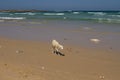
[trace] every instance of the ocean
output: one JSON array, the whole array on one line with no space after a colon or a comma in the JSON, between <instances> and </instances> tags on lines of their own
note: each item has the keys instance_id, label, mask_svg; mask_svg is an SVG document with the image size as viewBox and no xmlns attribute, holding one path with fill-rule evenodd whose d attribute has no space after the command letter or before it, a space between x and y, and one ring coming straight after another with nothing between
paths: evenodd
<instances>
[{"instance_id":1,"label":"ocean","mask_svg":"<svg viewBox=\"0 0 120 80\"><path fill-rule=\"evenodd\" d=\"M0 12L0 22L4 21L5 20L30 20L34 21L39 20L62 20L71 21L69 20L74 21L86 21L90 22L105 23L111 23L120 24L120 11L58 11L60 12L54 11L48 11L46 12Z\"/></svg>"}]
</instances>

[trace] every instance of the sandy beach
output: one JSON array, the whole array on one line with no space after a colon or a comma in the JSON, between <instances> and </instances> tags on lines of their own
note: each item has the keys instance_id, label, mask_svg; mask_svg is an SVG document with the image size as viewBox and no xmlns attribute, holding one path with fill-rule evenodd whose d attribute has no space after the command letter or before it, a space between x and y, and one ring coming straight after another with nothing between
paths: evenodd
<instances>
[{"instance_id":1,"label":"sandy beach","mask_svg":"<svg viewBox=\"0 0 120 80\"><path fill-rule=\"evenodd\" d=\"M53 24L47 24L47 22L46 22L39 24L17 23L9 22L5 23L1 23L0 26L0 76L0 80L119 80L120 78L119 76L120 72L120 57L119 59L120 54L119 47L116 51L116 47L114 45L118 43L115 43L111 48L111 43L109 47L106 43L105 45L105 40L109 39L102 36L102 38L100 37L101 35L96 32L91 30L89 31L88 32L88 27L84 27L87 29L87 32L84 31L86 30L82 30L83 27L79 29L77 27L73 29L71 26L68 31L66 27L55 27L59 23ZM64 44L64 48L61 52L65 54L65 56L63 56L57 55L52 53L51 44L51 39L56 38L63 46ZM94 37L92 36L96 37L96 34L98 38L102 39L102 40L100 44L93 43L88 40ZM91 38L86 38L86 35L87 37L89 33ZM78 35L83 38L82 39L77 38ZM108 33L108 34L103 35L105 36L112 35ZM114 35L119 36L119 34L115 33L116 34L111 34ZM76 33L79 35L74 34ZM40 26L45 26L43 27ZM77 32L79 31L80 33Z\"/></svg>"},{"instance_id":2,"label":"sandy beach","mask_svg":"<svg viewBox=\"0 0 120 80\"><path fill-rule=\"evenodd\" d=\"M80 47L75 47L68 46L66 45L64 51L63 49L63 53L65 53L65 56L62 56L54 54L51 51L51 45L46 43L37 42L27 41L13 40L2 38L0 38L0 79L3 80L47 80L78 80L82 79L83 80L116 80L120 79L119 77L120 71L120 65L119 60L120 62L119 54L116 54L105 51L101 51L91 50Z\"/></svg>"}]
</instances>

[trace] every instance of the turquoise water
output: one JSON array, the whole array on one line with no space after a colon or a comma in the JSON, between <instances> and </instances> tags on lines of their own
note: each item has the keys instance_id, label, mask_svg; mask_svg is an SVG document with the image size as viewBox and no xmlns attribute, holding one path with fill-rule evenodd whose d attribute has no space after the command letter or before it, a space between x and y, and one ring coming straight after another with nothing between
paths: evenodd
<instances>
[{"instance_id":1,"label":"turquoise water","mask_svg":"<svg viewBox=\"0 0 120 80\"><path fill-rule=\"evenodd\" d=\"M0 20L66 20L81 21L87 21L91 22L106 23L115 23L120 24L120 12L118 11L66 11L62 12L64 11L59 12L53 11L48 11L46 12L0 12Z\"/></svg>"}]
</instances>

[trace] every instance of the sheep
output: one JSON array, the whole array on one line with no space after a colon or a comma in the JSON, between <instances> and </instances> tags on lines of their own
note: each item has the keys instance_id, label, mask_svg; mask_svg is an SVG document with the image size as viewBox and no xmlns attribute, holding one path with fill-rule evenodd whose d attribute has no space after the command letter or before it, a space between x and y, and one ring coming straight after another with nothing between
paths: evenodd
<instances>
[{"instance_id":1,"label":"sheep","mask_svg":"<svg viewBox=\"0 0 120 80\"><path fill-rule=\"evenodd\" d=\"M59 50L63 49L63 46L59 44L60 43L55 40L52 40L52 45L53 53L58 53L59 51Z\"/></svg>"}]
</instances>

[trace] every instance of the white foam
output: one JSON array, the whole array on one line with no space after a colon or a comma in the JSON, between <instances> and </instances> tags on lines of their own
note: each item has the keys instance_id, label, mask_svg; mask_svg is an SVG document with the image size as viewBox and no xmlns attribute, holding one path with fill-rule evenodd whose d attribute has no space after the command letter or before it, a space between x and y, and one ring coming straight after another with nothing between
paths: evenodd
<instances>
[{"instance_id":1,"label":"white foam","mask_svg":"<svg viewBox=\"0 0 120 80\"><path fill-rule=\"evenodd\" d=\"M63 19L67 19L67 17L63 17Z\"/></svg>"},{"instance_id":2,"label":"white foam","mask_svg":"<svg viewBox=\"0 0 120 80\"><path fill-rule=\"evenodd\" d=\"M24 17L0 17L0 19L7 20L21 20L26 18Z\"/></svg>"},{"instance_id":3,"label":"white foam","mask_svg":"<svg viewBox=\"0 0 120 80\"><path fill-rule=\"evenodd\" d=\"M108 16L116 17L120 17L120 15L110 15Z\"/></svg>"},{"instance_id":4,"label":"white foam","mask_svg":"<svg viewBox=\"0 0 120 80\"><path fill-rule=\"evenodd\" d=\"M35 13L29 12L26 14L31 15L35 15Z\"/></svg>"},{"instance_id":5,"label":"white foam","mask_svg":"<svg viewBox=\"0 0 120 80\"><path fill-rule=\"evenodd\" d=\"M49 16L53 15L57 15L60 16L65 14L63 13L44 13L44 15L49 15L47 16L51 15Z\"/></svg>"},{"instance_id":6,"label":"white foam","mask_svg":"<svg viewBox=\"0 0 120 80\"><path fill-rule=\"evenodd\" d=\"M120 23L120 19L111 19L107 18L107 22L112 23L110 22L116 23Z\"/></svg>"},{"instance_id":7,"label":"white foam","mask_svg":"<svg viewBox=\"0 0 120 80\"><path fill-rule=\"evenodd\" d=\"M73 14L79 14L79 12L73 12Z\"/></svg>"},{"instance_id":8,"label":"white foam","mask_svg":"<svg viewBox=\"0 0 120 80\"><path fill-rule=\"evenodd\" d=\"M26 13L16 13L14 14L23 15L35 15L37 13L28 12L24 12Z\"/></svg>"},{"instance_id":9,"label":"white foam","mask_svg":"<svg viewBox=\"0 0 120 80\"><path fill-rule=\"evenodd\" d=\"M106 15L106 13L102 12L88 12L88 14L91 14L101 16Z\"/></svg>"},{"instance_id":10,"label":"white foam","mask_svg":"<svg viewBox=\"0 0 120 80\"><path fill-rule=\"evenodd\" d=\"M106 18L97 18L99 19L95 18L100 22L104 22L111 23L120 23L120 19L116 19Z\"/></svg>"}]
</instances>

